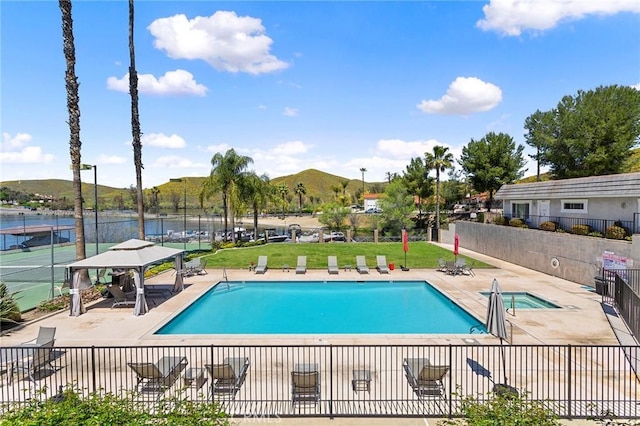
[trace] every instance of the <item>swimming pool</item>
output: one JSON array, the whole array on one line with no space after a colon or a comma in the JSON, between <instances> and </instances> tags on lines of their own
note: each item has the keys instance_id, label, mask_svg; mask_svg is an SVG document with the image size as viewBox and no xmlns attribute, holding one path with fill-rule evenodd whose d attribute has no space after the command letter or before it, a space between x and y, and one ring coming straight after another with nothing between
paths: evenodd
<instances>
[{"instance_id":1,"label":"swimming pool","mask_svg":"<svg viewBox=\"0 0 640 426\"><path fill-rule=\"evenodd\" d=\"M377 282L337 282L306 281L302 282L228 282L221 282L208 291L159 329L155 334L167 335L200 334L469 334L472 327L477 332L487 332L482 323L425 281Z\"/></svg>"},{"instance_id":2,"label":"swimming pool","mask_svg":"<svg viewBox=\"0 0 640 426\"><path fill-rule=\"evenodd\" d=\"M553 303L542 298L527 292L503 292L502 295L504 303L506 308L511 308L513 303L516 309L557 309L561 307ZM481 292L484 296L488 297L491 292Z\"/></svg>"}]
</instances>

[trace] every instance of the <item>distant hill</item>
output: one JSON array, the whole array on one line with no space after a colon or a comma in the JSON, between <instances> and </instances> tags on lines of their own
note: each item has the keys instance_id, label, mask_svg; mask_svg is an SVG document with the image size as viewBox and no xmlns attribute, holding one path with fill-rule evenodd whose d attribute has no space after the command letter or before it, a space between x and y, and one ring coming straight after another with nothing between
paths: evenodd
<instances>
[{"instance_id":1,"label":"distant hill","mask_svg":"<svg viewBox=\"0 0 640 426\"><path fill-rule=\"evenodd\" d=\"M342 188L342 181L348 181L346 191L351 194L362 188L362 181L357 179L348 179L313 169L309 169L296 174L274 178L270 182L276 186L284 182L289 188L289 194L296 198L294 190L297 183L302 182L306 189L305 199L311 196L316 197L325 202L333 199L334 193L331 189L332 185ZM56 198L62 198L73 199L72 181L56 179L46 180L25 180L0 182L0 187L6 187L12 190L30 194L50 195ZM161 207L167 208L171 207L171 197L179 197L179 204L183 205L184 187L184 182L168 182L155 186L159 191L158 196ZM129 188L115 188L98 184L98 194L101 204L112 205L114 200L121 195L128 204L132 202ZM186 177L187 206L196 206L200 204L198 199L201 187L207 177ZM83 196L88 202L92 203L94 191L94 185L89 182L83 182L82 187ZM150 198L152 188L145 188L145 196ZM365 187L368 192L372 184L365 181ZM384 185L384 183L376 183L376 185Z\"/></svg>"}]
</instances>

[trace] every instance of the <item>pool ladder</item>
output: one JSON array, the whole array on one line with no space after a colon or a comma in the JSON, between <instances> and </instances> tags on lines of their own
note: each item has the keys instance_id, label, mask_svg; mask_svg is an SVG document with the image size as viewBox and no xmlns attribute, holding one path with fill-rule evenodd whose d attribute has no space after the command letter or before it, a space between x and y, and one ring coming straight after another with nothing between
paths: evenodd
<instances>
[{"instance_id":1,"label":"pool ladder","mask_svg":"<svg viewBox=\"0 0 640 426\"><path fill-rule=\"evenodd\" d=\"M227 286L227 290L229 290L230 287L228 278L226 268L223 268L223 277L225 281Z\"/></svg>"}]
</instances>

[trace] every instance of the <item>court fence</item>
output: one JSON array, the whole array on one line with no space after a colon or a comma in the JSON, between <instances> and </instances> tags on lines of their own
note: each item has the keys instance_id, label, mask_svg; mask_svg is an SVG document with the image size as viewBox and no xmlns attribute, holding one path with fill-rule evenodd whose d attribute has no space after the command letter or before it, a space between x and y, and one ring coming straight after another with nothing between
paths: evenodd
<instances>
[{"instance_id":1,"label":"court fence","mask_svg":"<svg viewBox=\"0 0 640 426\"><path fill-rule=\"evenodd\" d=\"M472 397L482 404L499 393L519 393L523 399L541 404L561 418L587 418L609 414L628 419L640 418L640 380L638 376L638 346L528 345L481 345L469 338L467 345L311 345L207 346L63 347L52 346L2 348L2 370L0 392L0 412L18 407L30 400L54 398L63 389L75 389L84 399L92 394L109 394L128 399L152 411L164 399L172 397L202 402L219 402L226 413L234 417L267 418L292 417L457 417L464 399Z\"/></svg>"}]
</instances>

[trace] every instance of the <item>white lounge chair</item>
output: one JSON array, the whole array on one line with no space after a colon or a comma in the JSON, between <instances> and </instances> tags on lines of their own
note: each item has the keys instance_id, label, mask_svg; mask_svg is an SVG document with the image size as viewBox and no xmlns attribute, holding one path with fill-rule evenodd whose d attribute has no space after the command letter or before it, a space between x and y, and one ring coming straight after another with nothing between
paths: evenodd
<instances>
[{"instance_id":1,"label":"white lounge chair","mask_svg":"<svg viewBox=\"0 0 640 426\"><path fill-rule=\"evenodd\" d=\"M356 256L356 270L361 274L367 274L369 273L369 269L367 265L366 266L366 261L365 256Z\"/></svg>"},{"instance_id":2,"label":"white lounge chair","mask_svg":"<svg viewBox=\"0 0 640 426\"><path fill-rule=\"evenodd\" d=\"M306 262L307 264L307 257L305 256L298 256L297 260L296 273L297 274L305 274L307 269Z\"/></svg>"},{"instance_id":3,"label":"white lounge chair","mask_svg":"<svg viewBox=\"0 0 640 426\"><path fill-rule=\"evenodd\" d=\"M258 274L264 274L268 268L267 265L267 256L259 256L258 261L258 263L255 268L255 273Z\"/></svg>"},{"instance_id":4,"label":"white lounge chair","mask_svg":"<svg viewBox=\"0 0 640 426\"><path fill-rule=\"evenodd\" d=\"M222 364L205 364L205 367L209 372L213 380L212 385L213 396L233 399L241 387L245 380L250 365L248 357L238 357L236 358L225 358Z\"/></svg>"},{"instance_id":5,"label":"white lounge chair","mask_svg":"<svg viewBox=\"0 0 640 426\"><path fill-rule=\"evenodd\" d=\"M386 256L382 255L377 255L376 258L377 264L376 268L380 274L389 274L390 272L389 268L387 263Z\"/></svg>"},{"instance_id":6,"label":"white lounge chair","mask_svg":"<svg viewBox=\"0 0 640 426\"><path fill-rule=\"evenodd\" d=\"M328 256L328 273L331 274L339 274L339 269L338 265L337 256Z\"/></svg>"},{"instance_id":7,"label":"white lounge chair","mask_svg":"<svg viewBox=\"0 0 640 426\"><path fill-rule=\"evenodd\" d=\"M446 398L444 387L443 379L449 370L449 366L437 366L431 365L428 359L424 358L406 358L403 363L403 368L409 384L418 398L431 397Z\"/></svg>"},{"instance_id":8,"label":"white lounge chair","mask_svg":"<svg viewBox=\"0 0 640 426\"><path fill-rule=\"evenodd\" d=\"M162 357L157 363L147 362L131 362L127 365L135 372L137 379L137 386L141 392L151 391L160 392L165 390L173 385L180 376L181 372L188 364L186 357L172 357Z\"/></svg>"},{"instance_id":9,"label":"white lounge chair","mask_svg":"<svg viewBox=\"0 0 640 426\"><path fill-rule=\"evenodd\" d=\"M114 307L122 306L135 305L136 301L136 294L131 294L129 295L124 293L120 287L116 285L107 286L108 291L110 292L114 300L111 308L116 308Z\"/></svg>"}]
</instances>

